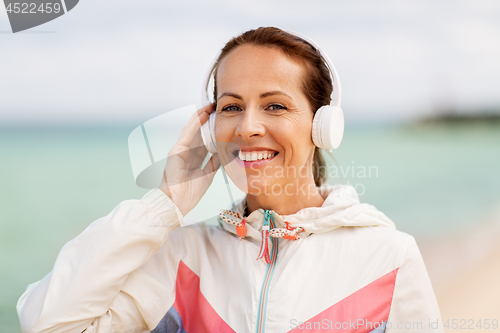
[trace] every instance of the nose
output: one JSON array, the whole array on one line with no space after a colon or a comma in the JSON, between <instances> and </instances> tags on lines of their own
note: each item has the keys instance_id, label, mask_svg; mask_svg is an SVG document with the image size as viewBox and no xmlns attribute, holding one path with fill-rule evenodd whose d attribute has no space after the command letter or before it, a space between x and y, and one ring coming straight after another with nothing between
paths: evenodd
<instances>
[{"instance_id":1,"label":"nose","mask_svg":"<svg viewBox=\"0 0 500 333\"><path fill-rule=\"evenodd\" d=\"M255 137L264 136L266 131L265 126L263 122L262 116L257 108L253 107L247 107L242 113L242 117L235 131L235 136L241 136L245 141L249 141L250 139Z\"/></svg>"}]
</instances>

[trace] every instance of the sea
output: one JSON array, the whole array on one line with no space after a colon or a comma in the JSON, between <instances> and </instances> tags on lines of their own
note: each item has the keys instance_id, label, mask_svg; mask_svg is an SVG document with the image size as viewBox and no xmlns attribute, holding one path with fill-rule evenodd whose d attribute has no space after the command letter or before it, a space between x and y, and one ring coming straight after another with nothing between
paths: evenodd
<instances>
[{"instance_id":1,"label":"sea","mask_svg":"<svg viewBox=\"0 0 500 333\"><path fill-rule=\"evenodd\" d=\"M122 201L139 198L149 190L135 185L128 150L128 137L135 126L109 127L73 127L54 127L0 128L0 332L20 332L15 306L17 301L28 285L41 279L50 271L62 246L83 231L90 223L107 214ZM444 237L461 230L480 227L485 220L500 209L500 124L483 122L458 124L361 124L347 126L341 146L330 154L325 154L329 184L349 184L355 188L362 202L373 205L394 221L398 229L413 235L418 239ZM219 209L231 206L242 194L227 184L219 171L211 187L193 214L192 219L213 223Z\"/></svg>"}]
</instances>

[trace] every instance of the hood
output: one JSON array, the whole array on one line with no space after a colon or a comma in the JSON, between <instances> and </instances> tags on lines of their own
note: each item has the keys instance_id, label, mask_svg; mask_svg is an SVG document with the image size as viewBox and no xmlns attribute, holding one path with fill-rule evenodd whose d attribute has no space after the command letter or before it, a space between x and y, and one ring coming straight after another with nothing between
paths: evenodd
<instances>
[{"instance_id":1,"label":"hood","mask_svg":"<svg viewBox=\"0 0 500 333\"><path fill-rule=\"evenodd\" d=\"M301 234L302 237L306 237L312 234L326 233L341 227L352 227L385 226L395 229L395 224L384 214L371 205L364 203L360 203L359 198L354 187L347 185L328 185L319 188L319 193L326 199L321 207L313 207L305 208L292 215L284 215L274 214L275 223L277 228L285 228L285 221L289 222L292 228L301 227L305 230ZM246 238L251 238L259 242L262 240L261 231L264 220L263 214L256 210L246 217ZM224 222L219 218L219 222L224 229L236 235L236 230L235 226ZM246 197L236 207L235 212L239 212L243 216L246 206Z\"/></svg>"}]
</instances>

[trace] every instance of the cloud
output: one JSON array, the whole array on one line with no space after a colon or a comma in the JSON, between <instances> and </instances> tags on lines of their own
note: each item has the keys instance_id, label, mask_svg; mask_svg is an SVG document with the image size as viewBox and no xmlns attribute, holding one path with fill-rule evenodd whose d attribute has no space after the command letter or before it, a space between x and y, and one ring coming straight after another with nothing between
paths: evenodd
<instances>
[{"instance_id":1,"label":"cloud","mask_svg":"<svg viewBox=\"0 0 500 333\"><path fill-rule=\"evenodd\" d=\"M31 30L56 32L33 34L0 34L0 92L0 122L95 123L137 123L172 109L194 103L200 104L201 82L209 63L228 39L250 28L273 25L303 33L317 41L330 56L338 70L343 86L343 107L349 119L405 119L426 113L444 100L449 101L458 108L484 107L500 104L500 44L499 4L492 1L406 1L296 1L251 2L217 1L208 2L198 1L175 2L171 1L99 1L85 0L63 17ZM9 30L6 15L0 15L0 30Z\"/></svg>"}]
</instances>

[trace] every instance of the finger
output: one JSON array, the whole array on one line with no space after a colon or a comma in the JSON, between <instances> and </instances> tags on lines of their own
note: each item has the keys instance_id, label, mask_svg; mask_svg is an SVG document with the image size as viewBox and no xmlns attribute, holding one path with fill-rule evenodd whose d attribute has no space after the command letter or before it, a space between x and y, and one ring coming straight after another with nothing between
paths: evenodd
<instances>
[{"instance_id":1,"label":"finger","mask_svg":"<svg viewBox=\"0 0 500 333\"><path fill-rule=\"evenodd\" d=\"M210 103L203 107L198 110L197 113L200 116L204 114L210 115L208 114L212 113L215 109L214 104L212 103Z\"/></svg>"},{"instance_id":2,"label":"finger","mask_svg":"<svg viewBox=\"0 0 500 333\"><path fill-rule=\"evenodd\" d=\"M197 115L201 125L203 125L208 119L210 114L215 111L214 104L212 103L213 104L208 104L198 110L197 109L196 115Z\"/></svg>"},{"instance_id":3,"label":"finger","mask_svg":"<svg viewBox=\"0 0 500 333\"><path fill-rule=\"evenodd\" d=\"M199 142L194 142L202 145L201 134L197 133L201 128L201 127L208 119L210 113L213 112L213 104L209 104L196 112L192 115L183 129L180 136L177 141L176 145L181 147L175 151L178 152L184 150L188 146L193 146L193 139L199 137Z\"/></svg>"},{"instance_id":4,"label":"finger","mask_svg":"<svg viewBox=\"0 0 500 333\"><path fill-rule=\"evenodd\" d=\"M203 161L205 160L208 153L207 149L206 148L201 141L199 144L195 145L195 148L190 148L190 149L183 152L184 162L186 163L186 167L189 169L200 169L202 166Z\"/></svg>"}]
</instances>

